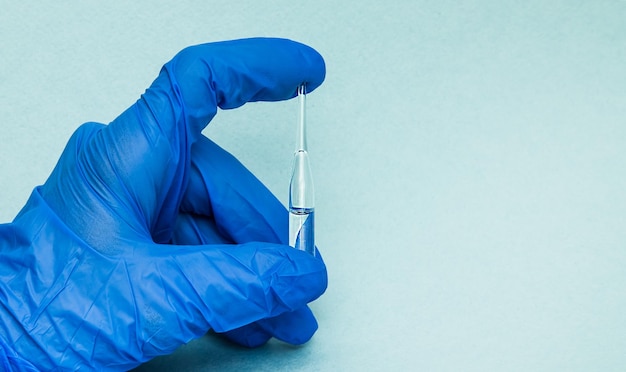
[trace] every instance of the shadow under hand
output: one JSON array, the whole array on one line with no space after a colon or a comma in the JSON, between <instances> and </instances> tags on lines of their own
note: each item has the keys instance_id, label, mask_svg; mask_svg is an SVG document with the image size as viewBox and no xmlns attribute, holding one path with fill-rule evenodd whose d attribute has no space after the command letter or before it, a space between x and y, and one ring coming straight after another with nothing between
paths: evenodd
<instances>
[{"instance_id":1,"label":"shadow under hand","mask_svg":"<svg viewBox=\"0 0 626 372\"><path fill-rule=\"evenodd\" d=\"M173 354L156 358L130 371L133 372L169 372L212 371L216 370L227 371L256 370L254 371L297 370L301 367L301 361L306 360L309 353L307 345L295 346L273 339L263 346L251 349L237 345L225 339L214 333L210 332L204 336L178 348Z\"/></svg>"}]
</instances>

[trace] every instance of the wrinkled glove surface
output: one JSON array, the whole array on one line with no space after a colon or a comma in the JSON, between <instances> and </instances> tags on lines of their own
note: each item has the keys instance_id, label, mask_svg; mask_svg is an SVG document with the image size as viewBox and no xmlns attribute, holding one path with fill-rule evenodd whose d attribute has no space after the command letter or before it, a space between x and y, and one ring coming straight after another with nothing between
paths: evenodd
<instances>
[{"instance_id":1,"label":"wrinkled glove surface","mask_svg":"<svg viewBox=\"0 0 626 372\"><path fill-rule=\"evenodd\" d=\"M279 201L237 160L200 133L220 108L232 109L251 101L273 101L293 98L297 86L304 82L310 92L324 80L325 68L322 57L310 47L285 39L247 39L199 45L184 49L172 59L138 101L108 125L87 122L74 133L47 183L36 188L14 222L0 226L0 367L16 370L128 370L154 357L173 352L177 347L214 329L242 345L257 346L274 337L296 345L307 341L318 328L314 317L306 304L321 295L327 286L326 268L322 260L287 246L288 214Z\"/></svg>"}]
</instances>

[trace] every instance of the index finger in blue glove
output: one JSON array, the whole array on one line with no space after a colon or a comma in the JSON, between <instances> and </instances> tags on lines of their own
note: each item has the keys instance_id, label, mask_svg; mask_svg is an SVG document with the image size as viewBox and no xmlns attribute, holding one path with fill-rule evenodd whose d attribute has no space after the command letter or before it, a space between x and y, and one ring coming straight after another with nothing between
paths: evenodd
<instances>
[{"instance_id":1,"label":"index finger in blue glove","mask_svg":"<svg viewBox=\"0 0 626 372\"><path fill-rule=\"evenodd\" d=\"M324 80L325 69L322 57L310 47L286 39L274 39L255 38L205 44L186 48L164 66L163 71L151 87L158 93L160 89L168 90L174 88L176 95L185 111L185 121L197 130L201 130L215 114L215 106L225 109L231 109L253 101L276 101L294 97L299 84L306 83L308 92L314 91ZM160 118L167 127L178 120L178 112L172 111L169 116L161 112Z\"/></svg>"},{"instance_id":2,"label":"index finger in blue glove","mask_svg":"<svg viewBox=\"0 0 626 372\"><path fill-rule=\"evenodd\" d=\"M156 242L163 243L169 240L182 196L187 184L191 145L201 136L201 131L215 115L218 108L235 108L249 101L289 99L295 95L297 86L305 81L310 92L322 83L325 73L323 58L312 48L289 40L260 38L198 45L184 49L165 65L151 86L134 105L123 113L99 133L84 152L83 160L87 163L85 173L89 181L98 184L105 180L107 187L93 187L106 195L99 195L99 199L112 200L119 204L112 209L127 211L144 224L146 232Z\"/></svg>"}]
</instances>

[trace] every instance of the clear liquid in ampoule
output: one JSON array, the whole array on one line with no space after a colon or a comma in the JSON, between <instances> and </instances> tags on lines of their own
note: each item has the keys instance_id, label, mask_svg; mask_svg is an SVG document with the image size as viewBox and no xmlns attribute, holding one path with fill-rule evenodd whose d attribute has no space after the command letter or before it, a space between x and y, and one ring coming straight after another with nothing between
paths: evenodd
<instances>
[{"instance_id":1,"label":"clear liquid in ampoule","mask_svg":"<svg viewBox=\"0 0 626 372\"><path fill-rule=\"evenodd\" d=\"M314 208L291 208L289 215L289 226L290 230L289 235L289 245L297 249L305 251L314 256L315 256L314 229Z\"/></svg>"}]
</instances>

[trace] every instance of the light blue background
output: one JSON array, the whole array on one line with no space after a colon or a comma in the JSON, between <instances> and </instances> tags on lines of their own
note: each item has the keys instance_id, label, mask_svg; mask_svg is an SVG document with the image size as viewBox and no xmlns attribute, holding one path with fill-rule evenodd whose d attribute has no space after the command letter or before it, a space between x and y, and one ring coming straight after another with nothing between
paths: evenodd
<instances>
[{"instance_id":1,"label":"light blue background","mask_svg":"<svg viewBox=\"0 0 626 372\"><path fill-rule=\"evenodd\" d=\"M308 98L309 138L317 197L317 241L327 262L330 282L327 293L312 305L321 326L313 341L298 349L273 341L260 349L246 350L207 336L145 366L142 371L264 370L587 371L626 371L626 2L617 0L577 1L205 1L75 1L52 2L18 1L4 3L0 15L0 221L11 221L35 186L44 182L73 130L84 121L109 122L137 99L165 62L186 45L251 36L279 36L306 42L324 55L327 63L327 82ZM286 203L296 115L296 102L250 104L236 111L221 112L205 133L233 153Z\"/></svg>"}]
</instances>

